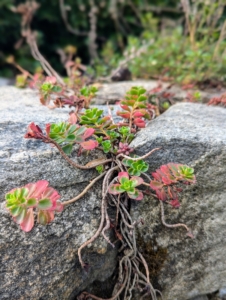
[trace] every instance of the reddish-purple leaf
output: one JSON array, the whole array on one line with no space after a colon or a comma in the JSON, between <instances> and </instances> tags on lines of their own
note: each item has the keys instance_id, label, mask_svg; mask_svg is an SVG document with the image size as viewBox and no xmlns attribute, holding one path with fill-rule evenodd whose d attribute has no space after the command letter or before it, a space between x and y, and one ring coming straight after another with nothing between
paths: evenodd
<instances>
[{"instance_id":1,"label":"reddish-purple leaf","mask_svg":"<svg viewBox=\"0 0 226 300\"><path fill-rule=\"evenodd\" d=\"M120 184L114 184L110 186L109 187L108 191L111 195L112 194L116 195L124 192L124 190L120 189Z\"/></svg>"},{"instance_id":2,"label":"reddish-purple leaf","mask_svg":"<svg viewBox=\"0 0 226 300\"><path fill-rule=\"evenodd\" d=\"M132 178L131 176L131 180L136 182L136 185L134 186L136 186L140 185L144 182L142 178L137 176L133 176Z\"/></svg>"},{"instance_id":3,"label":"reddish-purple leaf","mask_svg":"<svg viewBox=\"0 0 226 300\"><path fill-rule=\"evenodd\" d=\"M40 199L41 197L43 192L44 192L48 185L49 184L48 181L44 180L41 180L35 183L30 183L24 186L26 187L24 188L28 188L29 192L28 196L26 197L29 198L33 198Z\"/></svg>"},{"instance_id":4,"label":"reddish-purple leaf","mask_svg":"<svg viewBox=\"0 0 226 300\"><path fill-rule=\"evenodd\" d=\"M134 119L134 123L137 127L141 128L145 128L145 122L140 118L136 118Z\"/></svg>"},{"instance_id":5,"label":"reddish-purple leaf","mask_svg":"<svg viewBox=\"0 0 226 300\"><path fill-rule=\"evenodd\" d=\"M165 191L164 190L164 189L160 190L156 190L156 194L159 199L160 200L164 201L167 200L167 196Z\"/></svg>"},{"instance_id":6,"label":"reddish-purple leaf","mask_svg":"<svg viewBox=\"0 0 226 300\"><path fill-rule=\"evenodd\" d=\"M25 138L43 139L44 136L42 131L40 127L33 122L28 126L27 132L24 137Z\"/></svg>"},{"instance_id":7,"label":"reddish-purple leaf","mask_svg":"<svg viewBox=\"0 0 226 300\"><path fill-rule=\"evenodd\" d=\"M93 128L87 128L87 129L83 135L84 140L91 136L92 136L95 131Z\"/></svg>"},{"instance_id":8,"label":"reddish-purple leaf","mask_svg":"<svg viewBox=\"0 0 226 300\"><path fill-rule=\"evenodd\" d=\"M34 224L34 219L33 208L31 208L27 210L27 212L26 216L23 221L20 225L21 229L26 232L32 231L30 230L33 228Z\"/></svg>"},{"instance_id":9,"label":"reddish-purple leaf","mask_svg":"<svg viewBox=\"0 0 226 300\"><path fill-rule=\"evenodd\" d=\"M135 192L135 194L127 193L129 197L130 198L135 200L139 200L138 201L143 199L143 197L144 197L142 192L136 189Z\"/></svg>"},{"instance_id":10,"label":"reddish-purple leaf","mask_svg":"<svg viewBox=\"0 0 226 300\"><path fill-rule=\"evenodd\" d=\"M152 180L150 183L150 187L154 190L158 190L162 188L163 186L164 185L160 182L155 180Z\"/></svg>"},{"instance_id":11,"label":"reddish-purple leaf","mask_svg":"<svg viewBox=\"0 0 226 300\"><path fill-rule=\"evenodd\" d=\"M129 112L130 112L130 108L126 105L122 105L121 103L120 107L121 105L121 108Z\"/></svg>"},{"instance_id":12,"label":"reddish-purple leaf","mask_svg":"<svg viewBox=\"0 0 226 300\"><path fill-rule=\"evenodd\" d=\"M130 113L129 112L125 112L117 111L116 115L117 113L117 115L122 117L123 118L129 119L130 117Z\"/></svg>"},{"instance_id":13,"label":"reddish-purple leaf","mask_svg":"<svg viewBox=\"0 0 226 300\"><path fill-rule=\"evenodd\" d=\"M167 185L169 185L173 182L167 177L163 176L162 178L162 182Z\"/></svg>"},{"instance_id":14,"label":"reddish-purple leaf","mask_svg":"<svg viewBox=\"0 0 226 300\"><path fill-rule=\"evenodd\" d=\"M51 125L49 122L48 125L47 123L45 128L46 132L46 134L49 138L49 136Z\"/></svg>"},{"instance_id":15,"label":"reddish-purple leaf","mask_svg":"<svg viewBox=\"0 0 226 300\"><path fill-rule=\"evenodd\" d=\"M95 149L98 145L98 142L93 140L90 140L88 141L83 142L79 145L81 145L83 149L87 150L91 150Z\"/></svg>"},{"instance_id":16,"label":"reddish-purple leaf","mask_svg":"<svg viewBox=\"0 0 226 300\"><path fill-rule=\"evenodd\" d=\"M69 123L72 124L72 125L77 123L77 117L75 113L73 112L71 112L68 120Z\"/></svg>"},{"instance_id":17,"label":"reddish-purple leaf","mask_svg":"<svg viewBox=\"0 0 226 300\"><path fill-rule=\"evenodd\" d=\"M176 199L169 201L169 204L175 208L179 208L180 206L180 204L178 200Z\"/></svg>"},{"instance_id":18,"label":"reddish-purple leaf","mask_svg":"<svg viewBox=\"0 0 226 300\"><path fill-rule=\"evenodd\" d=\"M161 177L160 174L156 172L153 172L152 175L154 178L155 179L160 182L161 182L162 175Z\"/></svg>"},{"instance_id":19,"label":"reddish-purple leaf","mask_svg":"<svg viewBox=\"0 0 226 300\"><path fill-rule=\"evenodd\" d=\"M138 110L139 111L135 111L133 114L133 117L143 117L144 116L144 112L143 114L142 112Z\"/></svg>"},{"instance_id":20,"label":"reddish-purple leaf","mask_svg":"<svg viewBox=\"0 0 226 300\"><path fill-rule=\"evenodd\" d=\"M125 178L129 179L129 176L127 172L119 172L118 175L118 179L121 183L121 178Z\"/></svg>"}]
</instances>

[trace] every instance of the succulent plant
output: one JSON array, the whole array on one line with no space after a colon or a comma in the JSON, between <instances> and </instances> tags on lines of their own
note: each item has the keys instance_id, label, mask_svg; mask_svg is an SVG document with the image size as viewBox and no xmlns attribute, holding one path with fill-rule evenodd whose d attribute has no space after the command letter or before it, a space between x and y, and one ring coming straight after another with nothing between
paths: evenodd
<instances>
[{"instance_id":1,"label":"succulent plant","mask_svg":"<svg viewBox=\"0 0 226 300\"><path fill-rule=\"evenodd\" d=\"M150 183L150 187L155 191L158 198L163 201L169 200L170 204L175 207L179 207L180 205L178 199L178 192L182 192L182 189L175 186L179 183L188 184L196 183L196 179L194 173L194 169L181 164L170 163L166 165L163 165L151 175L155 178Z\"/></svg>"},{"instance_id":2,"label":"succulent plant","mask_svg":"<svg viewBox=\"0 0 226 300\"><path fill-rule=\"evenodd\" d=\"M60 196L56 190L51 187L48 187L49 182L45 180L41 180L35 183L29 183L23 187L14 189L7 193L5 197L6 199L6 208L8 209L16 223L20 224L21 229L27 232L33 228L34 224L34 209L38 210L38 223L45 225L51 222L54 218L54 212L61 212L63 209L63 205L58 201Z\"/></svg>"},{"instance_id":3,"label":"succulent plant","mask_svg":"<svg viewBox=\"0 0 226 300\"><path fill-rule=\"evenodd\" d=\"M130 175L135 176L140 176L142 172L146 172L148 170L149 166L145 161L141 160L133 161L135 160L129 159L123 159L122 163L126 166L129 167L128 172Z\"/></svg>"},{"instance_id":4,"label":"succulent plant","mask_svg":"<svg viewBox=\"0 0 226 300\"><path fill-rule=\"evenodd\" d=\"M109 193L114 194L118 194L126 192L129 198L137 200L142 200L143 198L143 193L137 189L135 188L138 186L142 184L143 183L143 179L139 177L135 176L129 178L129 174L126 172L120 172L118 175L118 179L119 183L117 184L112 184L109 188Z\"/></svg>"}]
</instances>

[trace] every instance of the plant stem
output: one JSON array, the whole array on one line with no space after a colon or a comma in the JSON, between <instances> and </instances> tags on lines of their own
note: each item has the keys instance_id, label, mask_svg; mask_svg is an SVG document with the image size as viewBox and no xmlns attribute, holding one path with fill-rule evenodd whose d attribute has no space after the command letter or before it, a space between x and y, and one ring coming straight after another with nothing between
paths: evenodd
<instances>
[{"instance_id":1,"label":"plant stem","mask_svg":"<svg viewBox=\"0 0 226 300\"><path fill-rule=\"evenodd\" d=\"M184 227L187 231L187 235L192 238L193 238L193 235L191 231L187 226L188 225L182 224L184 223L170 224L166 223L165 218L164 209L164 205L162 201L160 199L159 204L160 202L161 212L161 218L163 225L167 227L168 228Z\"/></svg>"},{"instance_id":2,"label":"plant stem","mask_svg":"<svg viewBox=\"0 0 226 300\"><path fill-rule=\"evenodd\" d=\"M62 203L64 206L72 203L78 200L85 195L92 186L107 173L105 172L101 174L97 177L92 180L88 186L87 184L87 186L80 194L73 198L69 200Z\"/></svg>"},{"instance_id":3,"label":"plant stem","mask_svg":"<svg viewBox=\"0 0 226 300\"><path fill-rule=\"evenodd\" d=\"M156 148L152 150L146 154L140 157L137 157L133 158L129 156L122 154L122 153L117 156L117 158L121 157L131 160L136 161L140 160L145 159L150 156L150 155L156 151L161 149L161 147L157 148Z\"/></svg>"},{"instance_id":4,"label":"plant stem","mask_svg":"<svg viewBox=\"0 0 226 300\"><path fill-rule=\"evenodd\" d=\"M91 169L97 167L97 166L105 164L109 162L112 162L112 159L108 159L104 160L96 161L94 163L85 165L86 166L80 165L76 163L67 156L59 145L53 140L51 138L45 137L48 142L54 144L59 151L60 153L68 163L74 167L81 169L87 170L85 169Z\"/></svg>"}]
</instances>

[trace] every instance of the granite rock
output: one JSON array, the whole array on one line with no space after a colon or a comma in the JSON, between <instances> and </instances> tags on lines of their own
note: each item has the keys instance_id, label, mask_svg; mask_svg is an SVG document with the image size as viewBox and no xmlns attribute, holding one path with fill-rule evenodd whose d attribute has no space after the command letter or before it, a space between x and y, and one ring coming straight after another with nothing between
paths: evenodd
<instances>
[{"instance_id":1,"label":"granite rock","mask_svg":"<svg viewBox=\"0 0 226 300\"><path fill-rule=\"evenodd\" d=\"M97 183L81 200L65 208L62 213L57 215L52 223L47 226L35 225L34 229L28 233L21 231L4 207L4 195L13 188L22 186L27 183L45 179L49 181L50 185L57 189L62 196L62 201L67 200L75 196L97 175L95 170L80 170L72 168L59 154L56 149L39 141L24 139L24 134L29 123L33 121L43 128L45 123L68 120L68 109L58 109L52 110L40 105L37 93L31 90L20 90L13 87L0 87L0 94L0 229L0 299L15 299L19 300L36 299L48 300L53 299L72 299L95 281L104 281L112 275L116 265L117 250L109 247L104 239L100 238L89 248L83 251L83 259L90 264L89 272L84 271L80 266L77 255L77 250L80 245L94 234L99 225L100 217L101 182ZM81 156L77 162L84 164L88 162L88 158ZM95 151L90 159L100 158L102 154ZM72 158L76 160L74 152Z\"/></svg>"},{"instance_id":2,"label":"granite rock","mask_svg":"<svg viewBox=\"0 0 226 300\"><path fill-rule=\"evenodd\" d=\"M139 236L147 245L152 240L154 252L165 248L167 255L163 265L154 279L157 287L162 291L164 300L185 300L215 292L226 285L226 262L225 258L226 244L226 188L225 184L226 172L226 110L223 108L206 106L202 104L181 103L175 105L155 120L151 121L147 127L140 132L132 144L139 156L158 146L162 148L146 160L150 164L149 173L164 164L171 162L187 164L195 169L195 173L197 177L197 184L187 187L181 196L181 208L173 209L166 205L165 212L166 222L171 224L178 223L185 223L192 229L195 239L187 238L185 228L168 229L162 225L160 219L160 210L158 201L151 197L147 197L139 203L134 201L131 208L131 213L134 220L143 219L144 225L138 228Z\"/></svg>"},{"instance_id":3,"label":"granite rock","mask_svg":"<svg viewBox=\"0 0 226 300\"><path fill-rule=\"evenodd\" d=\"M134 86L142 86L148 91L158 86L158 81L154 80L136 80L132 81L125 81L121 82L105 83L100 86L96 96L93 100L95 103L100 105L108 103L112 104L122 99L128 90L129 90ZM170 84L163 81L162 85L163 89L167 88L167 92L173 93L172 100L178 102L183 101L186 97L188 90L184 90L179 86ZM189 92L199 91L201 98L204 103L208 102L211 98L219 95L226 91L225 89L209 89L204 91L195 89L195 90L190 89ZM161 99L164 101L166 99Z\"/></svg>"}]
</instances>

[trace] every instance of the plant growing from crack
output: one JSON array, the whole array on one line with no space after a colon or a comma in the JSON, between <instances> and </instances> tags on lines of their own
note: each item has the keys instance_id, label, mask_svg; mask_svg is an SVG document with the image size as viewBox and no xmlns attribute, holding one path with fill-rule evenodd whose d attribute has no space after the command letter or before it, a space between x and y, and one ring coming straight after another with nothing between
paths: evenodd
<instances>
[{"instance_id":1,"label":"plant growing from crack","mask_svg":"<svg viewBox=\"0 0 226 300\"><path fill-rule=\"evenodd\" d=\"M97 90L95 86L89 86L86 79L81 76L82 65L70 55L65 65L68 77L64 81L55 71L41 54L37 46L36 37L30 26L31 19L24 13L22 33L30 47L32 54L41 64L43 69L48 76L44 77L43 72L32 75L13 62L22 73L20 85L25 85L29 77L29 87L35 87L39 89L41 103L51 108L69 106L73 109L67 122L46 124L45 132L38 125L31 123L28 128L25 138L37 139L55 146L66 161L73 167L86 170L95 168L99 174L87 185L82 192L71 199L63 202L59 202L60 196L56 190L48 186L48 182L43 180L13 189L6 194L6 208L12 216L13 220L20 225L21 229L26 232L31 231L35 223L35 214L39 224L46 225L53 221L55 212L60 212L67 206L83 197L86 193L97 181L102 180L101 219L96 233L78 248L78 256L81 266L87 270L89 265L82 259L82 250L102 235L113 248L115 244L106 236L107 231L114 227L115 240L123 245L119 250L118 279L111 300L131 299L135 289L139 289L142 295L140 299L148 297L153 300L157 300L157 293L161 293L152 286L147 262L137 247L135 232L136 226L141 220L132 221L129 209L131 201L142 201L144 193L151 193L153 200L157 199L160 205L162 223L168 228L181 227L185 228L189 237L193 237L189 228L184 224L166 224L164 216L164 206L169 205L175 209L180 206L178 195L182 190L178 184L195 184L194 170L184 165L171 163L162 166L150 177L147 173L149 166L145 159L161 148L156 148L141 157L132 154L135 150L129 146L139 130L145 127L147 121L153 119L158 111L158 106L149 103L145 88L139 87L132 87L126 94L125 98L120 101L120 109L116 114L122 118L121 122L115 123L110 109L108 115L103 115L103 110L96 108L89 108L90 103ZM69 157L76 145L77 147L77 155L97 149L102 151L107 157L94 160L82 166ZM77 299L80 300L89 299L104 300L84 291ZM109 205L115 207L115 220L109 219L108 210ZM38 8L34 5L33 10Z\"/></svg>"},{"instance_id":2,"label":"plant growing from crack","mask_svg":"<svg viewBox=\"0 0 226 300\"><path fill-rule=\"evenodd\" d=\"M129 145L139 130L145 126L147 120L151 119L153 115L146 98L144 89L140 87L134 87L126 94L126 98L120 101L120 105L123 110L117 113L123 118L121 122L115 123L111 115L103 116L103 111L96 108L83 109L84 105L74 102L74 111L70 113L69 120L65 122L46 124L45 132L37 125L33 123L29 125L25 138L37 139L55 146L70 165L76 168L85 169L96 168L99 173L80 194L65 202L59 202L60 197L57 191L48 186L48 182L44 180L29 184L6 193L6 207L12 216L14 221L20 224L21 229L27 232L33 229L34 223L34 211L37 212L37 222L44 226L54 220L54 212L61 212L64 207L80 199L98 180L102 179L101 219L97 232L78 249L78 256L82 267L88 270L88 264L82 259L82 250L101 235L114 247L114 243L107 237L106 233L110 228L114 228L117 240L122 242L123 248L118 268L119 274L115 292L111 299L131 299L133 290L137 287L141 290L142 298L149 297L156 300L158 291L154 289L150 281L148 266L144 258L137 248L136 244L135 229L138 221L132 221L129 211L129 202L135 200L139 201L143 199L144 192L152 191L152 196L160 202L162 223L168 227L184 227L189 237L193 237L190 229L184 224L166 224L164 217L164 205L171 205L173 209L179 207L178 193L182 191L178 184L190 184L195 183L194 169L184 165L171 163L162 166L153 173L151 178L147 173L149 166L145 159L161 148L156 148L141 157L131 154L134 150ZM69 156L75 145L78 145L78 155L85 151L93 151L98 148L106 154L106 159L96 159L85 165L80 165L73 161ZM52 89L52 83L48 83L48 98L48 105L53 94L61 94L61 90ZM116 210L115 220L109 220L108 209L109 204L115 206ZM77 299L103 299L94 295L84 292ZM43 97L43 85L40 86L41 97ZM145 268L145 275L140 270L141 265ZM65 102L64 105L72 105ZM51 81L55 84L53 77Z\"/></svg>"}]
</instances>

